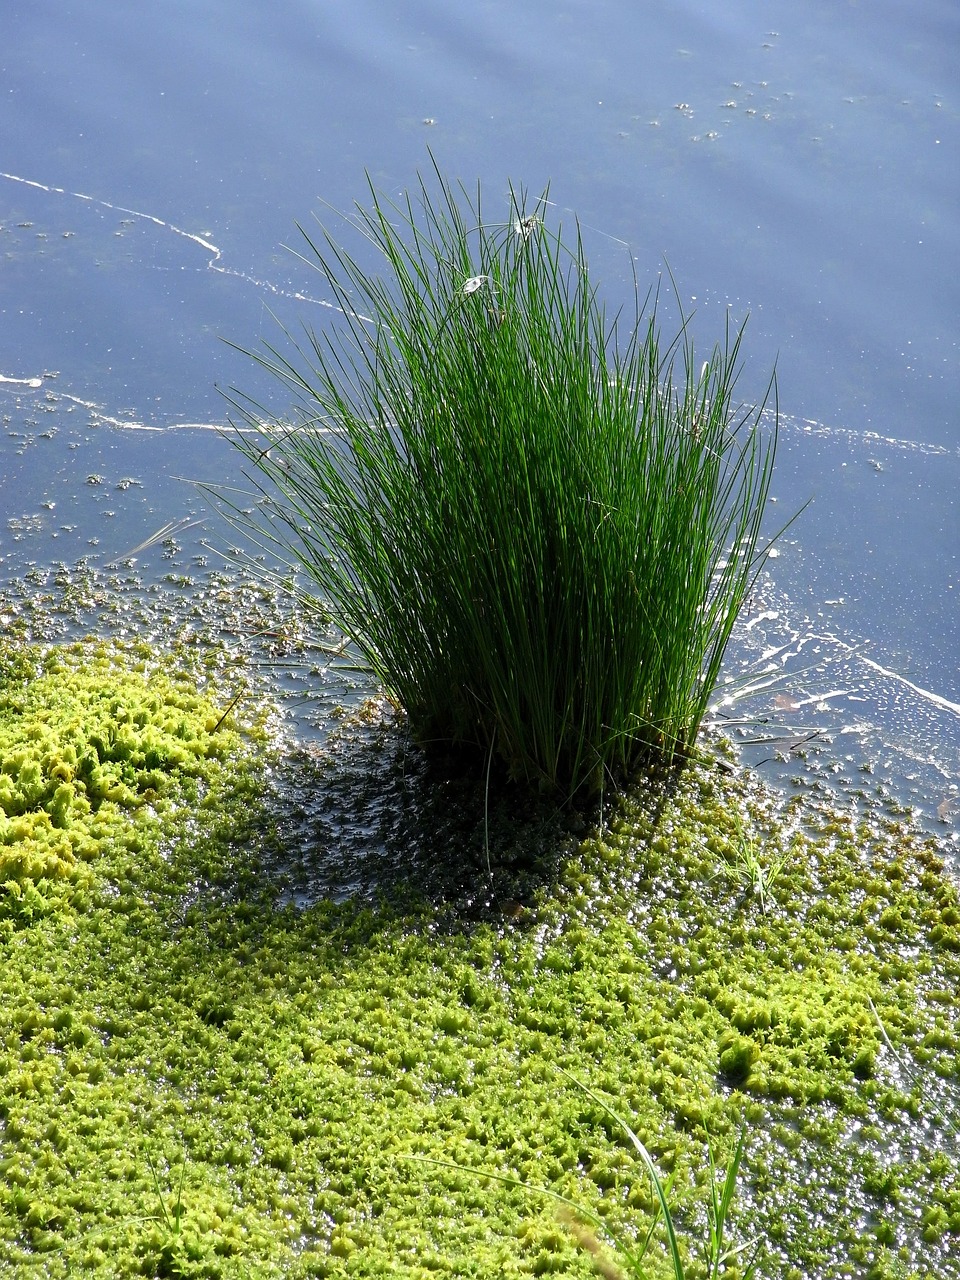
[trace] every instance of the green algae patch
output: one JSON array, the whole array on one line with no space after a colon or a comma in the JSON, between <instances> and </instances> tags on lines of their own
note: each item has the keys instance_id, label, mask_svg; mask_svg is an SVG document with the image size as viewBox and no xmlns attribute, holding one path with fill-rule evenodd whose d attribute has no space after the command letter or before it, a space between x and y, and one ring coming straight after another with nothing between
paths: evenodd
<instances>
[{"instance_id":1,"label":"green algae patch","mask_svg":"<svg viewBox=\"0 0 960 1280\"><path fill-rule=\"evenodd\" d=\"M0 669L0 924L27 921L56 908L84 908L95 881L94 865L104 849L117 845L135 854L149 832L163 825L165 812L186 802L239 747L236 733L224 725L224 709L204 695L168 661L160 663L149 646L118 646L88 642L44 650L28 646L7 654Z\"/></svg>"},{"instance_id":2,"label":"green algae patch","mask_svg":"<svg viewBox=\"0 0 960 1280\"><path fill-rule=\"evenodd\" d=\"M745 1123L748 1136L733 1239L762 1238L759 1275L771 1280L953 1276L960 1239L960 1182L950 1118L958 1116L960 920L956 890L928 841L876 812L842 813L810 797L783 805L757 783L721 767L692 767L673 793L635 791L512 914L469 921L441 902L281 906L275 868L292 854L270 806L271 752L219 719L226 708L153 654L88 645L6 657L1 725L4 759L34 759L32 806L5 817L86 835L92 856L62 859L69 873L30 879L47 905L30 916L13 902L0 946L0 1276L409 1277L590 1276L592 1267L546 1197L484 1176L514 1178L567 1195L619 1231L641 1238L655 1209L650 1184L615 1123L560 1067L609 1100L637 1131L671 1184L692 1280L701 1279L709 1143L722 1164ZM50 810L58 762L73 768L69 828L57 828ZM656 1237L647 1258L651 1278L667 1274Z\"/></svg>"}]
</instances>

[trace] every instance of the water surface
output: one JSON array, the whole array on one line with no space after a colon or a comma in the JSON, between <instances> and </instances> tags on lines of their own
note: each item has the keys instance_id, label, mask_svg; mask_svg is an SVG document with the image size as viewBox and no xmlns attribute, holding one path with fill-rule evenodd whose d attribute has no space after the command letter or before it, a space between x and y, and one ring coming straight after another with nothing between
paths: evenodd
<instances>
[{"instance_id":1,"label":"water surface","mask_svg":"<svg viewBox=\"0 0 960 1280\"><path fill-rule=\"evenodd\" d=\"M538 193L548 181L558 218L581 217L593 270L613 305L627 295L632 261L644 287L672 268L701 345L720 338L726 316L749 319L741 392L759 397L776 361L783 421L771 528L809 499L756 592L730 656L731 675L779 664L783 681L726 713L767 717L775 743L748 749L786 781L825 774L851 787L880 785L920 809L945 837L956 832L960 747L958 308L958 11L953 4L713 3L487 3L459 11L438 3L224 3L164 0L145 11L105 0L47 6L14 2L5 6L0 71L0 370L1 382L0 576L13 583L58 561L109 565L167 523L205 514L190 479L241 483L237 458L213 430L228 416L220 389L237 385L281 408L282 394L221 339L251 346L283 324L321 326L330 314L323 282L283 245L298 245L296 224L364 199L366 175L391 196L410 186L433 152L448 175L483 184L492 214L502 212L508 178ZM208 523L140 553L137 567L148 579L199 572ZM812 731L807 761L790 748Z\"/></svg>"}]
</instances>

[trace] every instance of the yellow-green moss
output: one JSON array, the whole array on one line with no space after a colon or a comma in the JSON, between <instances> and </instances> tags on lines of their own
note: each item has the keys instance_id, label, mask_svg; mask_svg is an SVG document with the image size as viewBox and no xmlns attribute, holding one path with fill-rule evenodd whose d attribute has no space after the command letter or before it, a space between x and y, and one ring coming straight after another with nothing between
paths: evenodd
<instances>
[{"instance_id":1,"label":"yellow-green moss","mask_svg":"<svg viewBox=\"0 0 960 1280\"><path fill-rule=\"evenodd\" d=\"M959 1274L960 1178L938 1110L957 1096L960 933L957 895L931 847L916 834L873 815L861 819L807 802L779 814L759 784L711 768L692 769L665 809L640 792L627 799L516 921L452 925L446 911L320 903L303 912L278 907L270 882L271 817L263 802L264 751L217 722L224 708L204 698L155 655L85 646L0 661L6 684L0 722L8 829L23 821L23 837L2 847L12 869L0 984L0 1277L45 1277L482 1277L592 1274L547 1200L481 1177L491 1171L557 1189L624 1230L642 1230L653 1205L649 1185L610 1118L556 1070L560 1065L609 1098L634 1125L673 1184L682 1235L702 1235L707 1132L721 1161L744 1119L749 1131L738 1238L761 1235L766 1280ZM775 867L762 904L736 866L744 831ZM901 1054L918 1065L915 1080L901 1073L884 1041L873 1009ZM474 1174L439 1170L409 1156L456 1161ZM21 904L33 889L43 905L32 913Z\"/></svg>"},{"instance_id":2,"label":"yellow-green moss","mask_svg":"<svg viewBox=\"0 0 960 1280\"><path fill-rule=\"evenodd\" d=\"M167 662L164 669L147 646L123 648L90 642L51 649L24 648L0 669L0 920L31 920L56 906L83 905L93 882L91 863L114 841L135 852L142 832L154 826L167 801L189 779L201 779L210 760L222 760L238 749L237 735L220 723L224 710L205 698Z\"/></svg>"}]
</instances>

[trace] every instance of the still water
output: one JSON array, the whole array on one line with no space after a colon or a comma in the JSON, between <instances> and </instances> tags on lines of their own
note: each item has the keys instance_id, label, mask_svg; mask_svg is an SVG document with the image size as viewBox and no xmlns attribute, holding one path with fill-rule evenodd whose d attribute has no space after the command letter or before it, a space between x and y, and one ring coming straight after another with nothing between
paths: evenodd
<instances>
[{"instance_id":1,"label":"still water","mask_svg":"<svg viewBox=\"0 0 960 1280\"><path fill-rule=\"evenodd\" d=\"M950 0L920 3L762 0L573 0L565 5L307 0L159 0L148 7L103 0L51 5L4 0L0 31L0 582L17 583L59 562L107 567L166 523L208 515L190 480L242 483L238 459L213 429L228 416L220 389L235 386L281 409L283 394L222 339L251 348L283 325L320 327L331 313L322 281L290 251L316 212L336 231L336 210L365 199L366 176L391 197L410 187L433 153L448 176L482 186L495 213L510 180L537 193L548 183L557 219L580 217L594 276L612 305L627 295L633 265L644 288L672 271L702 347L721 337L726 316L749 318L741 394L759 398L776 363L783 419L771 530L808 501L771 560L729 654L729 675L760 679L755 694L718 707L718 716L763 722L742 727L746 755L789 785L822 777L853 791L879 787L916 808L956 853L960 811L960 413L958 407L960 284L960 9ZM147 581L200 564L200 539L229 539L207 519L136 557Z\"/></svg>"}]
</instances>

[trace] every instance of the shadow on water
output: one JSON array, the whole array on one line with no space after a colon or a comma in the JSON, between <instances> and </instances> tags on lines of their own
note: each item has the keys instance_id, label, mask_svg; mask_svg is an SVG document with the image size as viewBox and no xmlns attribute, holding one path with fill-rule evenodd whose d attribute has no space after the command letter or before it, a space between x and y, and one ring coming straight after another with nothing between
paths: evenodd
<instances>
[{"instance_id":1,"label":"shadow on water","mask_svg":"<svg viewBox=\"0 0 960 1280\"><path fill-rule=\"evenodd\" d=\"M275 790L271 805L280 838L277 871L284 899L302 908L323 899L371 904L385 900L399 909L426 901L458 927L467 921L529 921L536 892L556 883L562 865L600 813L566 810L493 774L488 785L482 762L431 756L412 740L400 717L382 700L371 699L342 720L323 745L299 742L283 753L274 775Z\"/></svg>"},{"instance_id":2,"label":"shadow on water","mask_svg":"<svg viewBox=\"0 0 960 1280\"><path fill-rule=\"evenodd\" d=\"M563 864L601 815L599 811L567 809L511 784L481 758L464 759L425 750L413 742L401 715L369 679L331 667L326 657L335 640L325 633L323 619L299 611L285 583L261 577L258 568L242 561L224 568L191 562L178 545L168 560L171 571L155 582L129 558L103 570L90 564L37 566L3 588L2 626L26 641L54 644L93 634L104 639L151 645L170 651L225 712L246 723L265 719L269 740L262 745L263 793L253 844L268 894L299 910L323 901L388 906L394 913L418 915L425 907L454 928L478 921L528 923L535 894L554 885ZM195 886L200 897L242 896L250 885Z\"/></svg>"}]
</instances>

